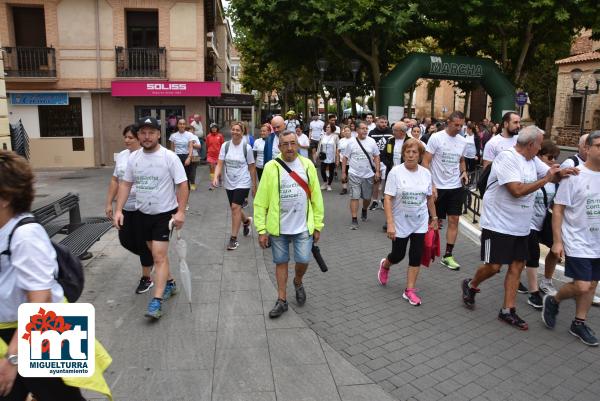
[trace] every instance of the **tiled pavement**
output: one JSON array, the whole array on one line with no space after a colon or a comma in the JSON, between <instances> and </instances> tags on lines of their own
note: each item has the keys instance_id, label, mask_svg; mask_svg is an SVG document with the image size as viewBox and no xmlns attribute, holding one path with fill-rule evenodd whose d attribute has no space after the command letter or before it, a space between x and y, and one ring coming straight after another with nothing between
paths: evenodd
<instances>
[{"instance_id":1,"label":"tiled pavement","mask_svg":"<svg viewBox=\"0 0 600 401\"><path fill-rule=\"evenodd\" d=\"M315 266L311 267L305 278L308 300L304 307L293 306L299 315L316 333L360 370L398 400L536 400L598 400L600 392L600 350L586 347L567 332L574 313L574 301L563 302L555 331L547 330L542 324L539 313L526 304L526 295L519 295L517 311L529 324L529 331L521 332L497 320L497 315L502 301L504 272L482 284L475 311L470 311L463 307L460 295L460 284L463 279L471 276L479 263L479 246L461 233L455 248L455 256L463 266L459 272L450 271L436 261L430 268L422 268L417 285L424 303L418 307L411 306L400 297L405 286L407 259L393 267L387 287L379 286L376 277L379 260L390 251L390 243L381 229L384 219L383 210L369 212L369 220L356 231L349 230L350 220L347 199L335 192L323 192L326 204L326 227L321 238L321 250L329 266L329 272L323 273ZM599 309L593 308L590 314L590 326L600 329ZM272 266L270 251L264 253L266 266ZM442 248L446 245L443 234Z\"/></svg>"}]
</instances>

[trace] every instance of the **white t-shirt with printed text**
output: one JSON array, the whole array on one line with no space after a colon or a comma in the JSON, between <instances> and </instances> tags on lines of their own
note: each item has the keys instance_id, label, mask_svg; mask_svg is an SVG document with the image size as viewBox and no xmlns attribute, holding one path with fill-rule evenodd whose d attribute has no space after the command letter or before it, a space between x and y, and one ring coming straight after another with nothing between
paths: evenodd
<instances>
[{"instance_id":1,"label":"white t-shirt with printed text","mask_svg":"<svg viewBox=\"0 0 600 401\"><path fill-rule=\"evenodd\" d=\"M431 175L436 188L443 189L451 189L460 188L462 185L460 178L460 159L465 155L466 149L466 142L464 138L458 134L452 137L445 130L437 133L430 138L426 146L426 151L432 154L430 169Z\"/></svg>"},{"instance_id":2,"label":"white t-shirt with printed text","mask_svg":"<svg viewBox=\"0 0 600 401\"><path fill-rule=\"evenodd\" d=\"M219 160L223 160L223 185L226 190L232 190L242 188L251 188L252 184L252 180L249 172L248 165L255 163L253 152L249 144L242 142L237 145L230 141L222 144L219 155ZM243 146L246 146L247 153L245 159L243 151ZM229 142L229 147L227 155L225 153L225 148Z\"/></svg>"},{"instance_id":3,"label":"white t-shirt with printed text","mask_svg":"<svg viewBox=\"0 0 600 401\"><path fill-rule=\"evenodd\" d=\"M373 157L380 154L379 148L373 138L367 136L364 140L360 140L366 152L370 155L371 160L370 164L369 160L358 143L359 139L358 137L349 141L344 153L344 157L348 158L349 168L349 174L361 178L369 178L375 175L371 166L371 163L374 163Z\"/></svg>"},{"instance_id":4,"label":"white t-shirt with printed text","mask_svg":"<svg viewBox=\"0 0 600 401\"><path fill-rule=\"evenodd\" d=\"M254 143L253 151L256 151L256 160L255 160L257 169L258 168L263 168L264 166L264 154L265 140L262 138L258 138Z\"/></svg>"},{"instance_id":5,"label":"white t-shirt with printed text","mask_svg":"<svg viewBox=\"0 0 600 401\"><path fill-rule=\"evenodd\" d=\"M321 162L325 163L335 163L336 155L336 143L337 135L333 134L326 134L321 137L320 146L320 151L326 153L326 159Z\"/></svg>"},{"instance_id":6,"label":"white t-shirt with printed text","mask_svg":"<svg viewBox=\"0 0 600 401\"><path fill-rule=\"evenodd\" d=\"M405 238L409 236L413 233L425 233L428 229L428 216L427 197L432 195L432 185L431 174L429 170L419 165L416 171L411 171L406 168L404 163L393 167L387 176L385 190L384 194L394 196L393 203L393 212L396 235L397 238Z\"/></svg>"},{"instance_id":7,"label":"white t-shirt with printed text","mask_svg":"<svg viewBox=\"0 0 600 401\"><path fill-rule=\"evenodd\" d=\"M178 208L175 186L187 181L185 170L180 160L175 153L159 145L159 149L154 152L145 152L143 148L131 154L123 180L134 184L136 188L136 199L135 208L145 214L154 215L171 211Z\"/></svg>"},{"instance_id":8,"label":"white t-shirt with printed text","mask_svg":"<svg viewBox=\"0 0 600 401\"><path fill-rule=\"evenodd\" d=\"M583 258L600 258L600 172L592 171L584 165L578 165L579 175L574 175L562 180L554 200L555 204L566 205L561 230L565 253L567 256Z\"/></svg>"},{"instance_id":9,"label":"white t-shirt with printed text","mask_svg":"<svg viewBox=\"0 0 600 401\"><path fill-rule=\"evenodd\" d=\"M280 187L280 234L293 235L302 233L308 230L307 223L307 196L304 190L286 171L281 168ZM299 175L301 179L308 183L307 173L298 157L293 162L289 163L284 161L292 171L294 171Z\"/></svg>"},{"instance_id":10,"label":"white t-shirt with printed text","mask_svg":"<svg viewBox=\"0 0 600 401\"><path fill-rule=\"evenodd\" d=\"M488 180L488 186L483 199L483 209L480 227L499 233L516 236L525 236L529 235L531 223L534 214L535 192L518 198L514 197L508 190L505 184L513 182L518 182L526 184L532 183L545 176L549 167L540 161L528 160L517 152L514 147L500 153L494 161Z\"/></svg>"},{"instance_id":11,"label":"white t-shirt with printed text","mask_svg":"<svg viewBox=\"0 0 600 401\"><path fill-rule=\"evenodd\" d=\"M517 142L518 135L516 135L506 138L501 135L502 134L497 134L488 141L485 146L483 156L483 160L489 161L493 161L497 157L499 153L515 146Z\"/></svg>"}]
</instances>

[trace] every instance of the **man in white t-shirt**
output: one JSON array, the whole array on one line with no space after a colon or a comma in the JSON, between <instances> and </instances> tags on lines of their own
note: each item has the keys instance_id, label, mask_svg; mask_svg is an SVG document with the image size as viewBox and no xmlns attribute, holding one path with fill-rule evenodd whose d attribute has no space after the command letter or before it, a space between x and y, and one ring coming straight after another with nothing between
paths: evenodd
<instances>
[{"instance_id":1,"label":"man in white t-shirt","mask_svg":"<svg viewBox=\"0 0 600 401\"><path fill-rule=\"evenodd\" d=\"M485 146L483 156L483 168L490 164L501 151L514 147L517 141L517 135L521 127L520 122L520 116L516 113L511 111L504 114L502 120L502 132L489 140Z\"/></svg>"},{"instance_id":2,"label":"man in white t-shirt","mask_svg":"<svg viewBox=\"0 0 600 401\"><path fill-rule=\"evenodd\" d=\"M310 159L312 159L312 152L314 152L318 146L320 140L323 133L324 127L324 122L318 118L320 117L315 113L312 114L312 120L309 125L310 149Z\"/></svg>"},{"instance_id":3,"label":"man in white t-shirt","mask_svg":"<svg viewBox=\"0 0 600 401\"><path fill-rule=\"evenodd\" d=\"M468 177L466 169L465 155L467 147L466 141L462 136L458 135L465 121L464 113L455 110L449 117L446 129L435 134L428 141L422 165L430 170L434 186L434 197L436 201L437 217L443 221L448 215L448 226L446 234L446 251L440 262L451 270L459 270L460 266L453 256L453 249L457 238L459 218L462 212L466 198L466 190L462 187L468 185Z\"/></svg>"},{"instance_id":4,"label":"man in white t-shirt","mask_svg":"<svg viewBox=\"0 0 600 401\"><path fill-rule=\"evenodd\" d=\"M323 227L324 209L316 169L310 160L298 155L298 137L293 133L285 130L280 136L280 156L265 165L262 179L254 200L254 221L259 237L259 245L264 249L271 243L273 262L276 266L276 275L278 298L273 308L269 313L269 318L277 318L288 310L287 293L288 268L290 257L290 243L294 248L295 276L293 281L298 305L303 305L306 301L306 293L303 286L303 278L311 258L312 244L318 242Z\"/></svg>"},{"instance_id":5,"label":"man in white t-shirt","mask_svg":"<svg viewBox=\"0 0 600 401\"><path fill-rule=\"evenodd\" d=\"M183 166L176 154L159 145L160 135L160 126L157 120L151 117L144 117L137 122L139 129L137 133L142 148L130 156L125 174L119 185L114 221L115 227L120 228L123 223L123 208L128 198L133 182L136 187L136 204L138 228L140 233L146 241L154 259L155 277L154 297L149 303L146 316L156 319L162 316L162 303L178 291L169 269L168 252L170 233L170 220L176 229L181 229L185 220L185 210L189 195L187 179Z\"/></svg>"},{"instance_id":6,"label":"man in white t-shirt","mask_svg":"<svg viewBox=\"0 0 600 401\"><path fill-rule=\"evenodd\" d=\"M578 145L578 153L564 160L560 167L566 168L569 167L576 167L585 163L587 159L587 149L586 142L589 134L585 134L580 137Z\"/></svg>"},{"instance_id":7,"label":"man in white t-shirt","mask_svg":"<svg viewBox=\"0 0 600 401\"><path fill-rule=\"evenodd\" d=\"M522 330L528 330L528 324L516 314L516 296L519 284L519 279L528 255L528 239L531 221L534 213L535 192L549 182L558 182L561 173L559 165L548 166L536 158L543 140L543 131L535 126L530 126L520 131L515 147L500 153L494 161L488 181L490 183L483 200L483 210L481 220L481 258L484 264L480 266L472 279L465 279L462 283L462 295L464 304L471 309L475 306L475 298L480 284L498 273L504 264L509 265L504 284L504 300L498 318L502 321Z\"/></svg>"},{"instance_id":8,"label":"man in white t-shirt","mask_svg":"<svg viewBox=\"0 0 600 401\"><path fill-rule=\"evenodd\" d=\"M308 154L310 143L309 139L308 138L304 133L302 124L298 124L300 125L296 126L295 133L298 139L298 153L304 157L308 158Z\"/></svg>"},{"instance_id":9,"label":"man in white t-shirt","mask_svg":"<svg viewBox=\"0 0 600 401\"><path fill-rule=\"evenodd\" d=\"M554 200L553 215L553 245L551 251L559 258L565 257L565 275L574 281L564 284L554 296L546 295L543 302L542 318L546 326L551 329L555 326L560 302L575 297L576 306L575 317L568 332L580 339L584 344L597 347L599 343L593 332L585 323L600 276L600 131L593 131L587 138L585 144L587 155L585 163L577 167L581 174L569 178L561 183Z\"/></svg>"},{"instance_id":10,"label":"man in white t-shirt","mask_svg":"<svg viewBox=\"0 0 600 401\"><path fill-rule=\"evenodd\" d=\"M376 142L371 138L367 136L367 127L366 123L360 122L357 128L358 136L348 142L342 160L342 181L348 180L350 196L350 207L352 220L351 229L356 230L358 227L357 212L358 214L359 199L363 200L361 219L363 221L367 221L367 212L373 189L373 185L378 185L381 178L380 169L380 152ZM348 172L346 175L346 165L349 164Z\"/></svg>"},{"instance_id":11,"label":"man in white t-shirt","mask_svg":"<svg viewBox=\"0 0 600 401\"><path fill-rule=\"evenodd\" d=\"M365 119L367 126L367 132L369 132L376 128L376 125L374 121L374 114L369 112L365 115Z\"/></svg>"},{"instance_id":12,"label":"man in white t-shirt","mask_svg":"<svg viewBox=\"0 0 600 401\"><path fill-rule=\"evenodd\" d=\"M195 134L199 139L201 147L199 154L201 160L206 160L206 146L205 137L202 124L200 115L194 113L193 120L190 125L194 128Z\"/></svg>"}]
</instances>

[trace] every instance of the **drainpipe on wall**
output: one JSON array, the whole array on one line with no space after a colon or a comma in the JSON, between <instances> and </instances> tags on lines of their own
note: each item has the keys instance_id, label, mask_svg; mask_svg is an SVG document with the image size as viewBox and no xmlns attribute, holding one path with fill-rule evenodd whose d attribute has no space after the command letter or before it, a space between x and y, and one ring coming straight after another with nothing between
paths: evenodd
<instances>
[{"instance_id":1,"label":"drainpipe on wall","mask_svg":"<svg viewBox=\"0 0 600 401\"><path fill-rule=\"evenodd\" d=\"M100 40L100 31L99 0L95 0L96 12L95 28L96 30L96 55L97 87L98 91L101 91L101 63ZM99 135L100 151L100 165L103 166L105 165L105 156L104 139L103 130L102 93L98 93L99 100L98 105L99 109L97 118L98 118Z\"/></svg>"}]
</instances>

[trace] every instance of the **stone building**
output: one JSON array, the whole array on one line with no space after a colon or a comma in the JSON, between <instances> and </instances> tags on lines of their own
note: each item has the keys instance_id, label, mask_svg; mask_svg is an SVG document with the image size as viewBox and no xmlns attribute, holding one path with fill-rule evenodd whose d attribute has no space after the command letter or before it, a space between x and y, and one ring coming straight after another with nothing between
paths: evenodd
<instances>
[{"instance_id":1,"label":"stone building","mask_svg":"<svg viewBox=\"0 0 600 401\"><path fill-rule=\"evenodd\" d=\"M577 146L582 124L584 133L600 129L600 94L589 94L585 106L585 115L582 116L584 109L584 95L573 92L573 81L570 73L575 69L580 69L583 73L577 84L577 89L584 89L587 84L590 90L596 89L598 84L594 77L594 72L600 70L600 41L592 41L591 36L591 31L584 31L572 45L570 57L555 61L558 66L558 73L553 125L551 132L552 137L559 145L568 146Z\"/></svg>"},{"instance_id":2,"label":"stone building","mask_svg":"<svg viewBox=\"0 0 600 401\"><path fill-rule=\"evenodd\" d=\"M6 96L4 74L0 74L0 149L6 149L10 150L11 147L8 120L8 113ZM4 53L0 51L0 72L4 71L3 70L3 63ZM1 49L1 43L0 46Z\"/></svg>"},{"instance_id":3,"label":"stone building","mask_svg":"<svg viewBox=\"0 0 600 401\"><path fill-rule=\"evenodd\" d=\"M35 167L86 167L112 164L114 154L123 149L121 131L142 116L151 115L162 121L162 143L166 144L171 125L179 116L187 118L196 113L200 114L205 125L208 112L208 97L217 97L230 90L229 50L231 35L220 0L0 0L0 38L3 48L9 120L14 123L21 120L30 138L31 161ZM3 109L0 105L0 123Z\"/></svg>"}]
</instances>

